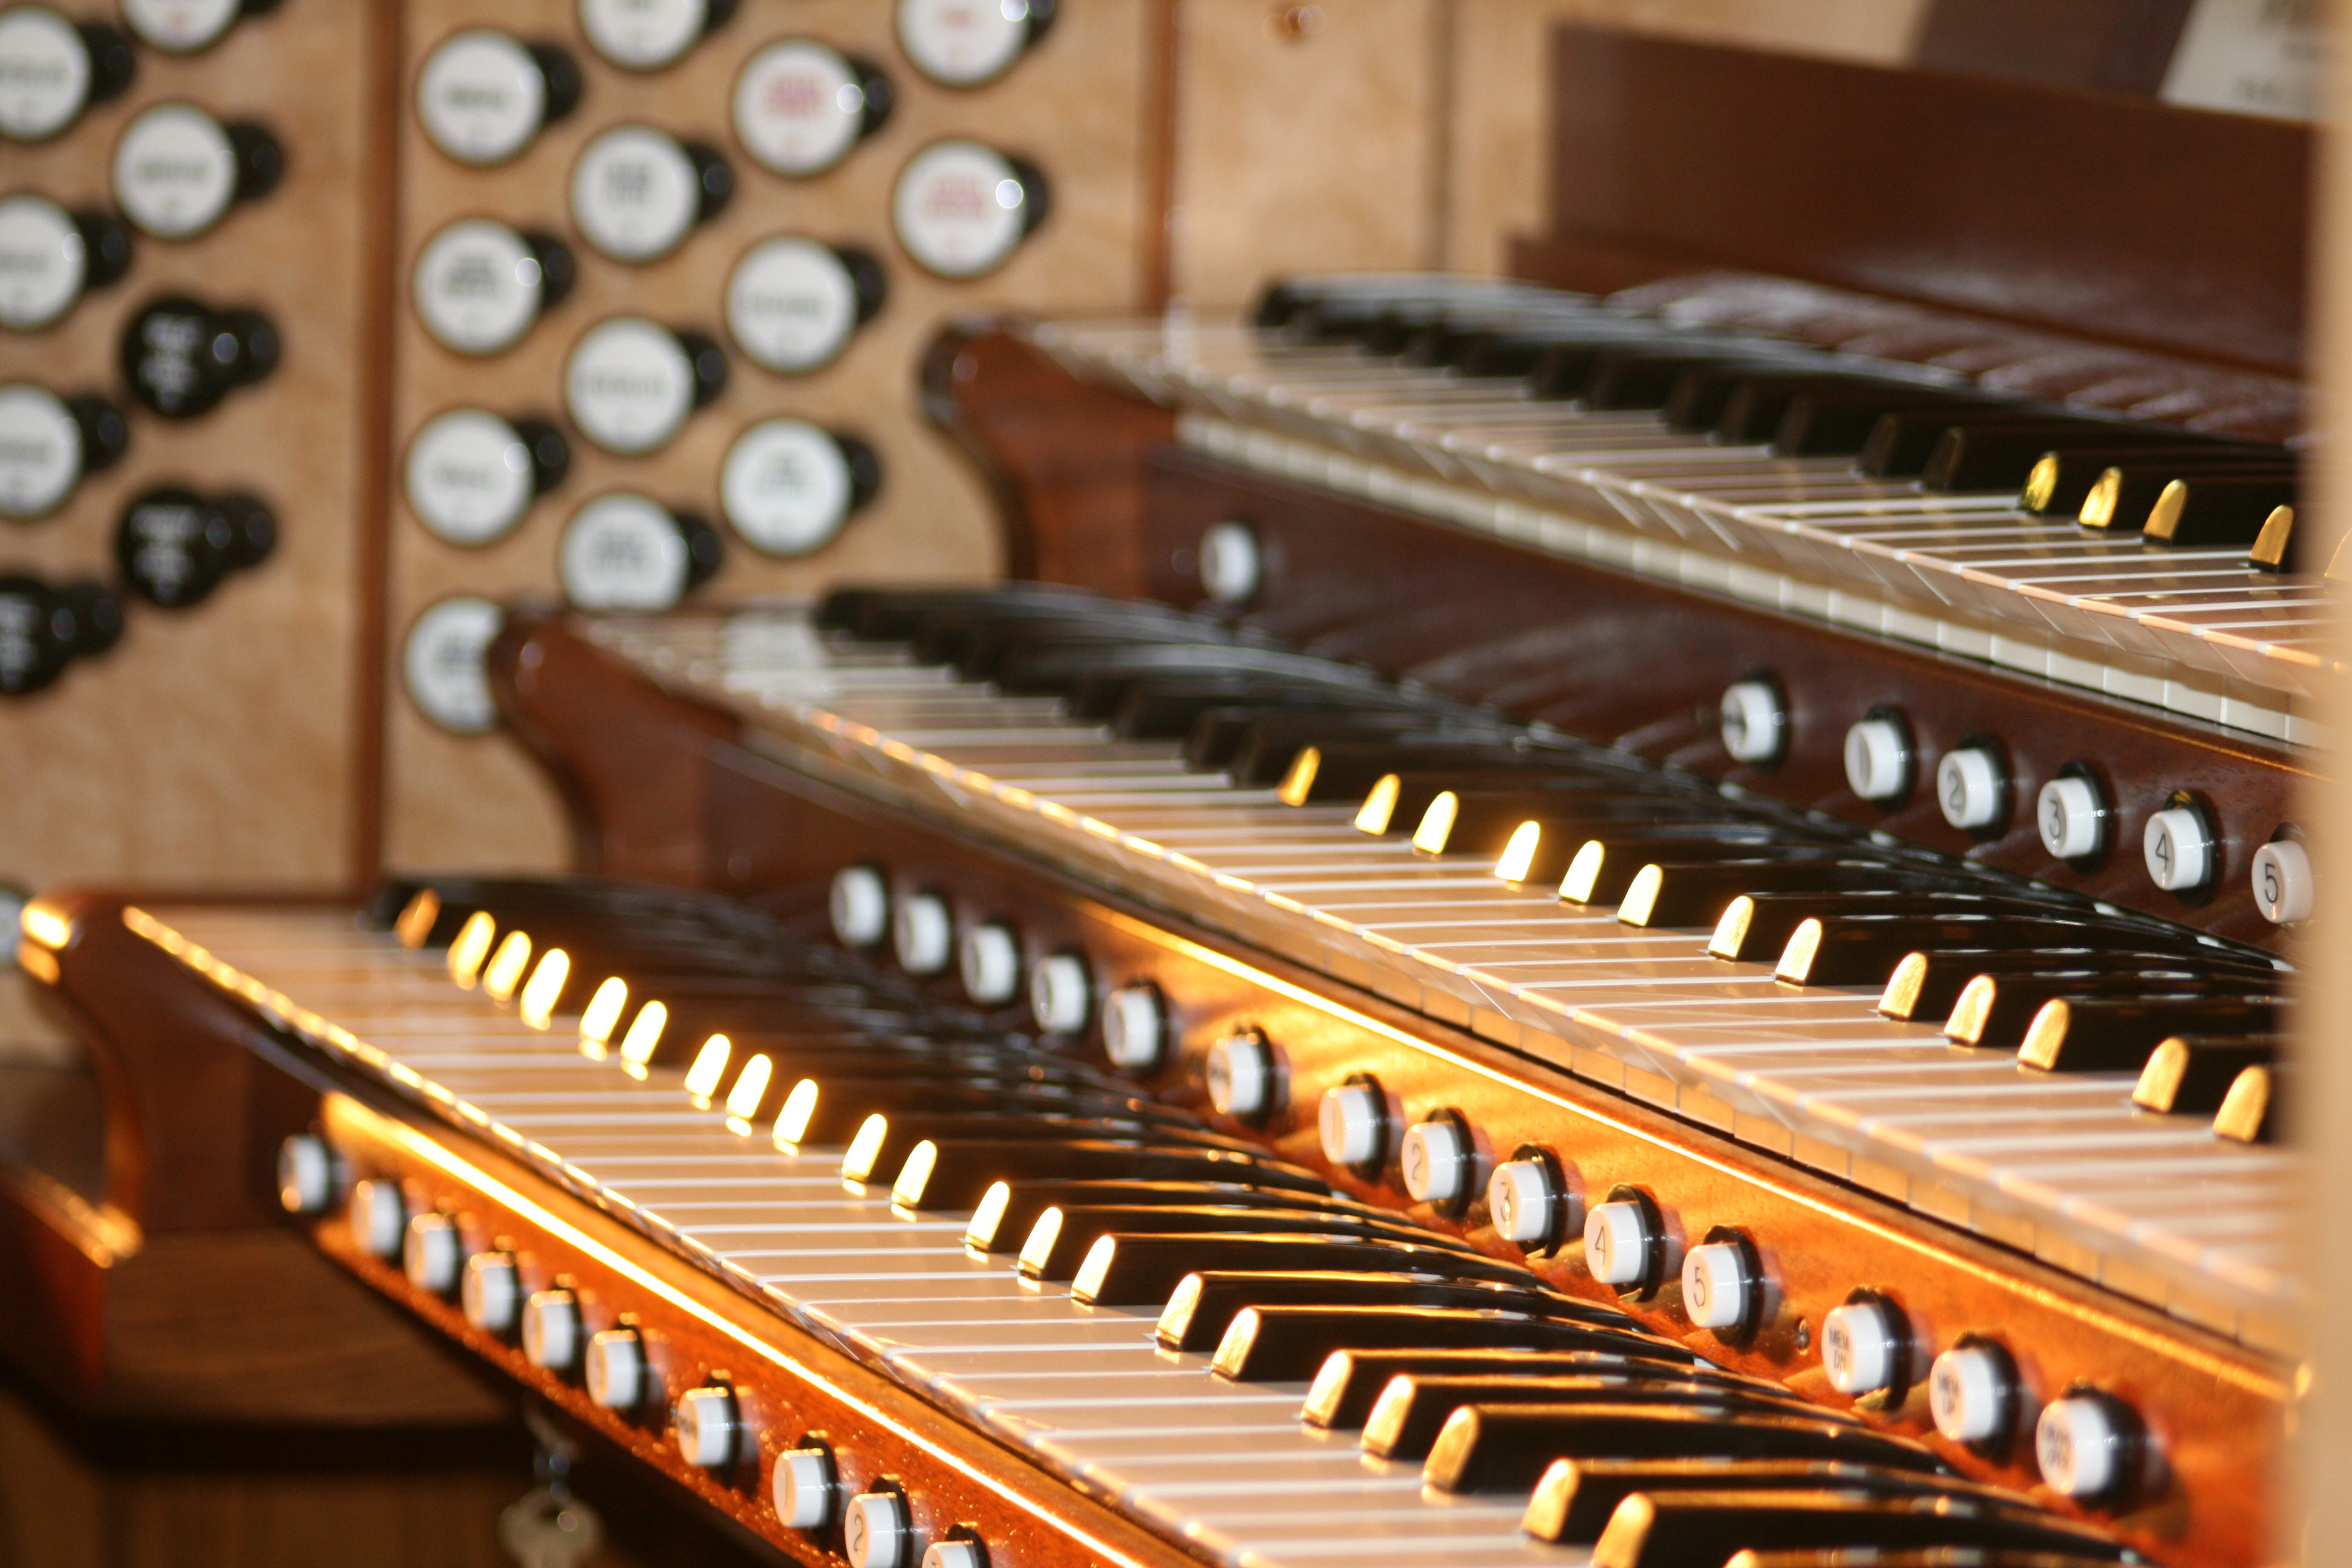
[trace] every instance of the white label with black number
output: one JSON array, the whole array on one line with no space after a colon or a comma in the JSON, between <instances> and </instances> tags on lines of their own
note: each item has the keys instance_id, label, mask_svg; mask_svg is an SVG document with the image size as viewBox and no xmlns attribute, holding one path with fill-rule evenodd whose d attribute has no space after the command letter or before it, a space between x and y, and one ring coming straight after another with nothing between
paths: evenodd
<instances>
[{"instance_id":1,"label":"white label with black number","mask_svg":"<svg viewBox=\"0 0 2352 1568\"><path fill-rule=\"evenodd\" d=\"M563 533L559 552L559 578L568 602L579 608L659 610L673 606L686 591L689 564L685 539L671 514L653 500L630 492L614 492L591 500L575 514Z\"/></svg>"},{"instance_id":2,"label":"white label with black number","mask_svg":"<svg viewBox=\"0 0 2352 1568\"><path fill-rule=\"evenodd\" d=\"M510 160L527 147L541 127L546 110L546 79L527 47L507 34L478 27L455 34L435 47L418 79L417 110L421 124L436 147L453 159L478 166Z\"/></svg>"},{"instance_id":3,"label":"white label with black number","mask_svg":"<svg viewBox=\"0 0 2352 1568\"><path fill-rule=\"evenodd\" d=\"M38 330L61 318L81 294L87 275L86 244L70 214L47 197L24 192L0 199L0 324L19 331Z\"/></svg>"},{"instance_id":4,"label":"white label with black number","mask_svg":"<svg viewBox=\"0 0 2352 1568\"><path fill-rule=\"evenodd\" d=\"M191 104L167 103L149 108L129 124L116 146L113 166L113 188L117 205L133 224L150 235L167 239L190 238L217 224L235 198L237 157L226 130L209 114Z\"/></svg>"},{"instance_id":5,"label":"white label with black number","mask_svg":"<svg viewBox=\"0 0 2352 1568\"><path fill-rule=\"evenodd\" d=\"M121 0L122 16L129 27L141 40L166 53L190 53L205 49L220 39L237 20L241 0Z\"/></svg>"},{"instance_id":6,"label":"white label with black number","mask_svg":"<svg viewBox=\"0 0 2352 1568\"><path fill-rule=\"evenodd\" d=\"M1026 194L1014 170L1002 155L973 142L956 140L934 143L913 157L899 174L893 198L894 226L901 246L917 263L938 276L958 279L980 277L1002 266L1023 238Z\"/></svg>"},{"instance_id":7,"label":"white label with black number","mask_svg":"<svg viewBox=\"0 0 2352 1568\"><path fill-rule=\"evenodd\" d=\"M571 196L573 222L589 243L605 256L625 262L647 262L674 251L692 227L698 213L698 181L696 167L675 138L644 126L620 126L601 133L583 150L572 174Z\"/></svg>"},{"instance_id":8,"label":"white label with black number","mask_svg":"<svg viewBox=\"0 0 2352 1568\"><path fill-rule=\"evenodd\" d=\"M497 712L487 676L486 653L502 626L502 613L496 604L479 597L454 596L431 605L412 625L403 647L403 668L407 693L421 713L437 727L462 735L480 735L497 727Z\"/></svg>"},{"instance_id":9,"label":"white label with black number","mask_svg":"<svg viewBox=\"0 0 2352 1568\"><path fill-rule=\"evenodd\" d=\"M64 500L79 479L84 456L79 427L63 401L44 388L22 383L0 386L0 516L28 520L47 514Z\"/></svg>"},{"instance_id":10,"label":"white label with black number","mask_svg":"<svg viewBox=\"0 0 2352 1568\"><path fill-rule=\"evenodd\" d=\"M680 58L704 32L708 19L707 0L579 0L579 17L582 29L593 47L610 62L627 69L648 70L667 66Z\"/></svg>"},{"instance_id":11,"label":"white label with black number","mask_svg":"<svg viewBox=\"0 0 2352 1568\"><path fill-rule=\"evenodd\" d=\"M572 420L589 439L608 451L632 456L660 448L677 435L693 408L694 379L688 353L674 333L643 318L623 317L603 321L584 334L573 349L566 369L565 396Z\"/></svg>"},{"instance_id":12,"label":"white label with black number","mask_svg":"<svg viewBox=\"0 0 2352 1568\"><path fill-rule=\"evenodd\" d=\"M463 353L486 354L501 351L517 342L538 317L542 287L540 263L521 236L507 226L488 220L467 219L450 225L435 236L418 258L414 280L414 300L425 328L444 346Z\"/></svg>"},{"instance_id":13,"label":"white label with black number","mask_svg":"<svg viewBox=\"0 0 2352 1568\"><path fill-rule=\"evenodd\" d=\"M1029 7L1021 0L898 0L897 29L901 47L916 68L933 80L950 86L970 87L991 81L1009 68L1025 49L1030 37Z\"/></svg>"},{"instance_id":14,"label":"white label with black number","mask_svg":"<svg viewBox=\"0 0 2352 1568\"><path fill-rule=\"evenodd\" d=\"M0 134L17 141L37 142L54 136L72 123L87 103L92 82L92 66L87 46L75 27L57 12L44 5L25 5L0 12Z\"/></svg>"},{"instance_id":15,"label":"white label with black number","mask_svg":"<svg viewBox=\"0 0 2352 1568\"><path fill-rule=\"evenodd\" d=\"M730 276L726 302L730 333L747 356L762 367L780 374L804 374L827 364L840 353L858 324L855 281L835 251L811 239L788 237L766 240L745 254Z\"/></svg>"},{"instance_id":16,"label":"white label with black number","mask_svg":"<svg viewBox=\"0 0 2352 1568\"><path fill-rule=\"evenodd\" d=\"M764 47L747 61L737 79L732 100L736 134L748 154L768 171L788 176L808 176L838 164L859 139L866 102L856 71L840 52L808 39L784 39Z\"/></svg>"},{"instance_id":17,"label":"white label with black number","mask_svg":"<svg viewBox=\"0 0 2352 1568\"><path fill-rule=\"evenodd\" d=\"M774 418L754 426L739 437L727 456L721 473L722 507L729 523L748 544L766 554L787 557L805 555L824 547L838 535L848 515L853 492L850 468L839 444L824 429L797 419Z\"/></svg>"},{"instance_id":18,"label":"white label with black number","mask_svg":"<svg viewBox=\"0 0 2352 1568\"><path fill-rule=\"evenodd\" d=\"M512 531L532 500L532 467L529 449L517 431L502 418L475 408L446 411L427 423L412 441L405 468L405 492L411 508L429 531L447 542L467 547L488 544Z\"/></svg>"}]
</instances>

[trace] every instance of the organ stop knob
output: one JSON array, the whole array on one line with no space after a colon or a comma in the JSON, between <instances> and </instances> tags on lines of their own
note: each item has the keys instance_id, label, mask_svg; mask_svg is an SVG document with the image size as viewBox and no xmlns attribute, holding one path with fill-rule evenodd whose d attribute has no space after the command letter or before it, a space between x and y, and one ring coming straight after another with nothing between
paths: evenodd
<instances>
[{"instance_id":1,"label":"organ stop knob","mask_svg":"<svg viewBox=\"0 0 2352 1568\"><path fill-rule=\"evenodd\" d=\"M881 487L881 463L872 447L856 436L828 430L798 419L775 417L748 428L730 447L720 470L720 492L726 519L740 539L764 554L786 559L811 554L835 540L851 517L871 501Z\"/></svg>"},{"instance_id":2,"label":"organ stop knob","mask_svg":"<svg viewBox=\"0 0 2352 1568\"><path fill-rule=\"evenodd\" d=\"M42 517L62 505L86 474L110 468L129 447L129 428L120 410L104 398L88 395L68 399L30 383L0 384L0 516L23 521Z\"/></svg>"},{"instance_id":3,"label":"organ stop knob","mask_svg":"<svg viewBox=\"0 0 2352 1568\"><path fill-rule=\"evenodd\" d=\"M639 494L623 491L601 496L584 505L566 526L559 549L559 576L568 601L580 607L607 609L661 609L670 607L717 573L723 560L723 545L709 521L689 512L673 510Z\"/></svg>"},{"instance_id":4,"label":"organ stop knob","mask_svg":"<svg viewBox=\"0 0 2352 1568\"><path fill-rule=\"evenodd\" d=\"M894 190L892 209L896 234L906 253L927 271L951 281L976 279L1000 268L1046 218L1051 199L1043 172L1026 161L968 140L951 139L931 143L917 153L901 171Z\"/></svg>"},{"instance_id":5,"label":"organ stop knob","mask_svg":"<svg viewBox=\"0 0 2352 1568\"><path fill-rule=\"evenodd\" d=\"M887 277L873 254L855 246L834 246L801 237L786 236L764 240L745 253L730 273L727 295L728 329L737 347L757 365L780 374L804 374L822 368L838 357L857 331L880 312L887 296Z\"/></svg>"},{"instance_id":6,"label":"organ stop knob","mask_svg":"<svg viewBox=\"0 0 2352 1568\"><path fill-rule=\"evenodd\" d=\"M733 192L733 176L723 158L706 144L681 141L650 126L624 124L599 133L582 152L572 173L571 203L573 223L593 247L612 259L632 264L654 261L675 251L694 227L725 208Z\"/></svg>"},{"instance_id":7,"label":"organ stop knob","mask_svg":"<svg viewBox=\"0 0 2352 1568\"><path fill-rule=\"evenodd\" d=\"M494 28L471 28L453 35L435 47L419 77L416 105L419 121L436 146L451 158L468 164L488 165L509 162L530 145L544 127L566 117L578 105L583 85L579 66L566 51L551 44L527 44Z\"/></svg>"},{"instance_id":8,"label":"organ stop knob","mask_svg":"<svg viewBox=\"0 0 2352 1568\"><path fill-rule=\"evenodd\" d=\"M718 344L699 333L671 330L639 316L611 317L589 330L575 344L567 362L564 384L567 407L574 424L590 441L607 451L625 456L643 455L668 445L694 412L717 397L728 381L727 360Z\"/></svg>"},{"instance_id":9,"label":"organ stop knob","mask_svg":"<svg viewBox=\"0 0 2352 1568\"><path fill-rule=\"evenodd\" d=\"M76 25L46 5L19 5L0 11L0 137L28 142L47 141L68 129L89 105L121 96L135 77L135 58L129 38L103 25Z\"/></svg>"},{"instance_id":10,"label":"organ stop knob","mask_svg":"<svg viewBox=\"0 0 2352 1568\"><path fill-rule=\"evenodd\" d=\"M124 21L142 41L167 54L192 54L206 49L220 41L240 20L274 12L283 0L121 0Z\"/></svg>"},{"instance_id":11,"label":"organ stop knob","mask_svg":"<svg viewBox=\"0 0 2352 1568\"><path fill-rule=\"evenodd\" d=\"M520 232L490 219L461 219L440 229L419 253L413 279L413 298L421 322L436 342L454 352L470 355L494 354L518 342L541 315L569 294L577 268L570 249L551 235Z\"/></svg>"},{"instance_id":12,"label":"organ stop knob","mask_svg":"<svg viewBox=\"0 0 2352 1568\"><path fill-rule=\"evenodd\" d=\"M838 165L860 142L878 132L890 117L895 99L889 81L874 65L809 38L787 38L768 45L747 60L735 83L731 110L737 137L750 156L771 173L790 177L808 177Z\"/></svg>"},{"instance_id":13,"label":"organ stop knob","mask_svg":"<svg viewBox=\"0 0 2352 1568\"><path fill-rule=\"evenodd\" d=\"M46 196L22 192L0 199L0 324L16 331L36 331L61 320L88 290L117 281L131 266L131 246L129 228L110 215L96 209L70 212Z\"/></svg>"},{"instance_id":14,"label":"organ stop knob","mask_svg":"<svg viewBox=\"0 0 2352 1568\"><path fill-rule=\"evenodd\" d=\"M285 153L274 134L252 121L223 123L194 105L175 102L157 105L143 111L127 126L116 146L111 183L116 203L132 224L155 237L174 240L193 239L216 226L235 204L256 200L274 190L284 174Z\"/></svg>"},{"instance_id":15,"label":"organ stop knob","mask_svg":"<svg viewBox=\"0 0 2352 1568\"><path fill-rule=\"evenodd\" d=\"M506 536L518 525L535 499L561 483L570 469L570 444L551 422L530 417L505 418L480 409L460 408L440 414L420 429L411 444L404 469L404 492L412 509L429 531L446 542L468 547L488 544Z\"/></svg>"}]
</instances>

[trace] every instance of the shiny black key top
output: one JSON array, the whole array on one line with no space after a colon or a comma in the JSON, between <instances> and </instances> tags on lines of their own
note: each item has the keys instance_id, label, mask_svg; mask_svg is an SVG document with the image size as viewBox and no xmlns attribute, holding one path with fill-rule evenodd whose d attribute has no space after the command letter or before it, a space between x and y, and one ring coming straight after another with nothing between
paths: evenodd
<instances>
[{"instance_id":1,"label":"shiny black key top","mask_svg":"<svg viewBox=\"0 0 2352 1568\"><path fill-rule=\"evenodd\" d=\"M2053 1072L2140 1070L2158 1044L2172 1034L2269 1036L2276 1033L2280 1019L2274 1001L2214 995L2158 999L2097 997L2051 1000L2036 1013L2017 1052L2020 1065Z\"/></svg>"},{"instance_id":2,"label":"shiny black key top","mask_svg":"<svg viewBox=\"0 0 2352 1568\"><path fill-rule=\"evenodd\" d=\"M1760 1383L1740 1385L1712 1379L1629 1378L1586 1375L1539 1377L1405 1374L1393 1379L1380 1394L1367 1418L1360 1445L1366 1453L1383 1458L1424 1458L1453 1412L1471 1405L1673 1406L1722 1411L1727 1415L1746 1413L1829 1415L1787 1390Z\"/></svg>"},{"instance_id":3,"label":"shiny black key top","mask_svg":"<svg viewBox=\"0 0 2352 1568\"><path fill-rule=\"evenodd\" d=\"M1660 1341L1654 1354L1609 1352L1471 1348L1384 1350L1360 1348L1333 1352L1315 1373L1300 1412L1306 1425L1333 1430L1361 1428L1384 1389L1399 1376L1511 1378L1583 1377L1707 1379L1742 1384L1752 1381L1700 1363L1670 1342Z\"/></svg>"},{"instance_id":4,"label":"shiny black key top","mask_svg":"<svg viewBox=\"0 0 2352 1568\"><path fill-rule=\"evenodd\" d=\"M1555 1460L1535 1485L1522 1521L1522 1530L1534 1539L1567 1544L1589 1544L1595 1541L1624 1499L1636 1493L1767 1491L1832 1489L1854 1496L1883 1497L1958 1496L2023 1504L2019 1495L1934 1474L1827 1461L1712 1459L1619 1460Z\"/></svg>"},{"instance_id":5,"label":"shiny black key top","mask_svg":"<svg viewBox=\"0 0 2352 1568\"><path fill-rule=\"evenodd\" d=\"M1072 1282L1072 1296L1082 1304L1110 1306L1162 1306L1186 1275L1201 1271L1410 1271L1517 1284L1532 1279L1526 1269L1438 1247L1327 1238L1237 1235L1152 1235L1112 1233L1098 1238Z\"/></svg>"},{"instance_id":6,"label":"shiny black key top","mask_svg":"<svg viewBox=\"0 0 2352 1568\"><path fill-rule=\"evenodd\" d=\"M1433 1348L1577 1351L1634 1355L1653 1341L1638 1331L1599 1326L1585 1321L1518 1313L1408 1307L1260 1305L1236 1311L1213 1355L1213 1372L1234 1382L1301 1381L1316 1375L1332 1353L1343 1350Z\"/></svg>"},{"instance_id":7,"label":"shiny black key top","mask_svg":"<svg viewBox=\"0 0 2352 1568\"><path fill-rule=\"evenodd\" d=\"M1828 1491L1633 1493L1615 1510L1592 1548L1592 1568L1721 1568L1727 1542L1758 1552L1865 1548L1877 1552L1938 1547L2054 1552L2112 1560L2125 1554L2122 1543L2091 1527L2021 1505L2012 1508L1976 1501L1960 1507L1935 1496L1899 1497Z\"/></svg>"},{"instance_id":8,"label":"shiny black key top","mask_svg":"<svg viewBox=\"0 0 2352 1568\"><path fill-rule=\"evenodd\" d=\"M1633 1331L1635 1321L1620 1309L1552 1293L1531 1275L1502 1283L1452 1279L1442 1273L1315 1270L1286 1272L1234 1272L1205 1269L1187 1275L1170 1293L1155 1331L1160 1343L1167 1349L1208 1353L1216 1350L1235 1315L1244 1308L1284 1306L1391 1308L1517 1312L1614 1330ZM1655 1354L1685 1363L1693 1358L1672 1342L1659 1341ZM1443 1269L1443 1259L1430 1259L1429 1265Z\"/></svg>"},{"instance_id":9,"label":"shiny black key top","mask_svg":"<svg viewBox=\"0 0 2352 1568\"><path fill-rule=\"evenodd\" d=\"M1034 1179L1123 1179L1206 1182L1233 1181L1312 1193L1328 1192L1328 1184L1314 1173L1277 1163L1257 1154L1207 1148L1160 1146L1110 1142L1010 1141L974 1136L929 1139L908 1155L890 1190L893 1203L925 1211L970 1212L994 1183Z\"/></svg>"},{"instance_id":10,"label":"shiny black key top","mask_svg":"<svg viewBox=\"0 0 2352 1568\"><path fill-rule=\"evenodd\" d=\"M1469 1405L1456 1411L1438 1435L1423 1470L1424 1484L1444 1492L1507 1492L1530 1489L1554 1459L1748 1458L1843 1461L1931 1473L1942 1467L1926 1447L1864 1427L1807 1416L1757 1415L1732 1419L1669 1408L1643 1410L1595 1406L1525 1407Z\"/></svg>"}]
</instances>

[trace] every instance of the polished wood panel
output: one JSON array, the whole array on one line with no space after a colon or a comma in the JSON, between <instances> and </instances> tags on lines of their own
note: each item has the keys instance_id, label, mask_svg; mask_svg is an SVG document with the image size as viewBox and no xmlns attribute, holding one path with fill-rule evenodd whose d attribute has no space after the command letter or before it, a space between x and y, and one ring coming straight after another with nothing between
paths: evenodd
<instances>
[{"instance_id":1,"label":"polished wood panel","mask_svg":"<svg viewBox=\"0 0 2352 1568\"><path fill-rule=\"evenodd\" d=\"M1654 276L1717 265L1781 274L2290 374L2301 364L2312 132L2302 126L2023 84L1756 54L1564 26L1553 42L1552 213L1547 239L1518 253L1529 275L1573 287L1595 287L1570 268L1580 249L1647 260Z\"/></svg>"},{"instance_id":2,"label":"polished wood panel","mask_svg":"<svg viewBox=\"0 0 2352 1568\"><path fill-rule=\"evenodd\" d=\"M2162 83L2195 0L1937 0L1922 22L1915 63L1929 68L2055 85L2155 97Z\"/></svg>"}]
</instances>

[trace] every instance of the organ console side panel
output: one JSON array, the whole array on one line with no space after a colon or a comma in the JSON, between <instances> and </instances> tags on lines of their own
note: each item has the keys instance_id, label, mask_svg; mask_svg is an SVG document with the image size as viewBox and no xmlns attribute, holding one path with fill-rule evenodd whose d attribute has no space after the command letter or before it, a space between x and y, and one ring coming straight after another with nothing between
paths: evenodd
<instances>
[{"instance_id":1,"label":"organ console side panel","mask_svg":"<svg viewBox=\"0 0 2352 1568\"><path fill-rule=\"evenodd\" d=\"M120 461L82 479L47 516L0 521L0 569L50 579L119 582L118 530L131 501L161 486L251 494L275 515L277 543L258 564L225 573L201 602L167 609L121 590L126 625L112 651L74 660L46 691L0 706L0 747L21 761L0 795L0 834L8 878L35 883L68 875L126 876L307 890L344 883L374 852L363 838L373 716L360 701L363 542L380 508L373 375L382 368L370 318L379 232L368 216L389 200L388 139L367 74L391 0L294 5L239 23L205 51L180 56L140 46L131 86L46 142L5 143L0 194L34 191L70 209L121 210L112 166L128 128L166 104L192 104L220 122L253 121L283 157L276 186L230 200L210 231L178 239L131 229L128 273L80 298L46 329L0 331L0 383L29 382L64 395L102 393L127 415L129 447ZM139 403L119 368L123 333L149 305L174 297L261 312L280 347L275 370L188 418L165 418Z\"/></svg>"},{"instance_id":2,"label":"organ console side panel","mask_svg":"<svg viewBox=\"0 0 2352 1568\"><path fill-rule=\"evenodd\" d=\"M566 525L593 499L625 490L715 526L725 562L698 595L722 600L809 588L846 576L978 578L1002 569L1007 555L984 490L919 414L916 370L925 346L946 315L987 307L1114 312L1137 309L1148 128L1137 113L1155 9L1140 1L1064 5L1049 28L998 78L969 88L940 85L916 69L893 27L895 7L843 0L748 5L667 67L635 71L614 65L583 36L570 0L486 7L470 0L419 0L404 9L396 414L392 424L395 481L425 423L457 407L552 420L569 442L570 472L494 542L462 547L428 533L406 495L395 500L390 619L395 682L403 639L425 608L449 596L557 598ZM398 697L390 714L388 864L559 866L568 851L554 800L510 746L437 731ZM415 108L421 73L435 50L460 29L488 26L563 49L583 77L578 105L501 164L461 164L428 138ZM565 405L567 358L592 326L625 313L708 336L726 357L726 387L659 448L634 456L600 449ZM413 292L419 256L448 223L480 216L558 237L576 260L578 283L509 349L478 354L453 353L421 325ZM914 261L893 230L894 184L919 151L951 137L972 138L1043 171L1047 216L999 269L970 280L934 276ZM799 557L763 555L730 520L721 471L746 429L772 417L791 417L864 440L879 460L880 487L829 544ZM831 362L804 374L777 374L747 353L726 309L731 276L753 247L782 236L864 249L886 274L887 298ZM646 125L719 154L731 176L732 197L662 258L615 261L583 236L570 192L583 148L623 125ZM778 174L752 156L730 113L740 77L754 56L786 39L811 40L880 70L892 100L887 119L820 173Z\"/></svg>"}]
</instances>

